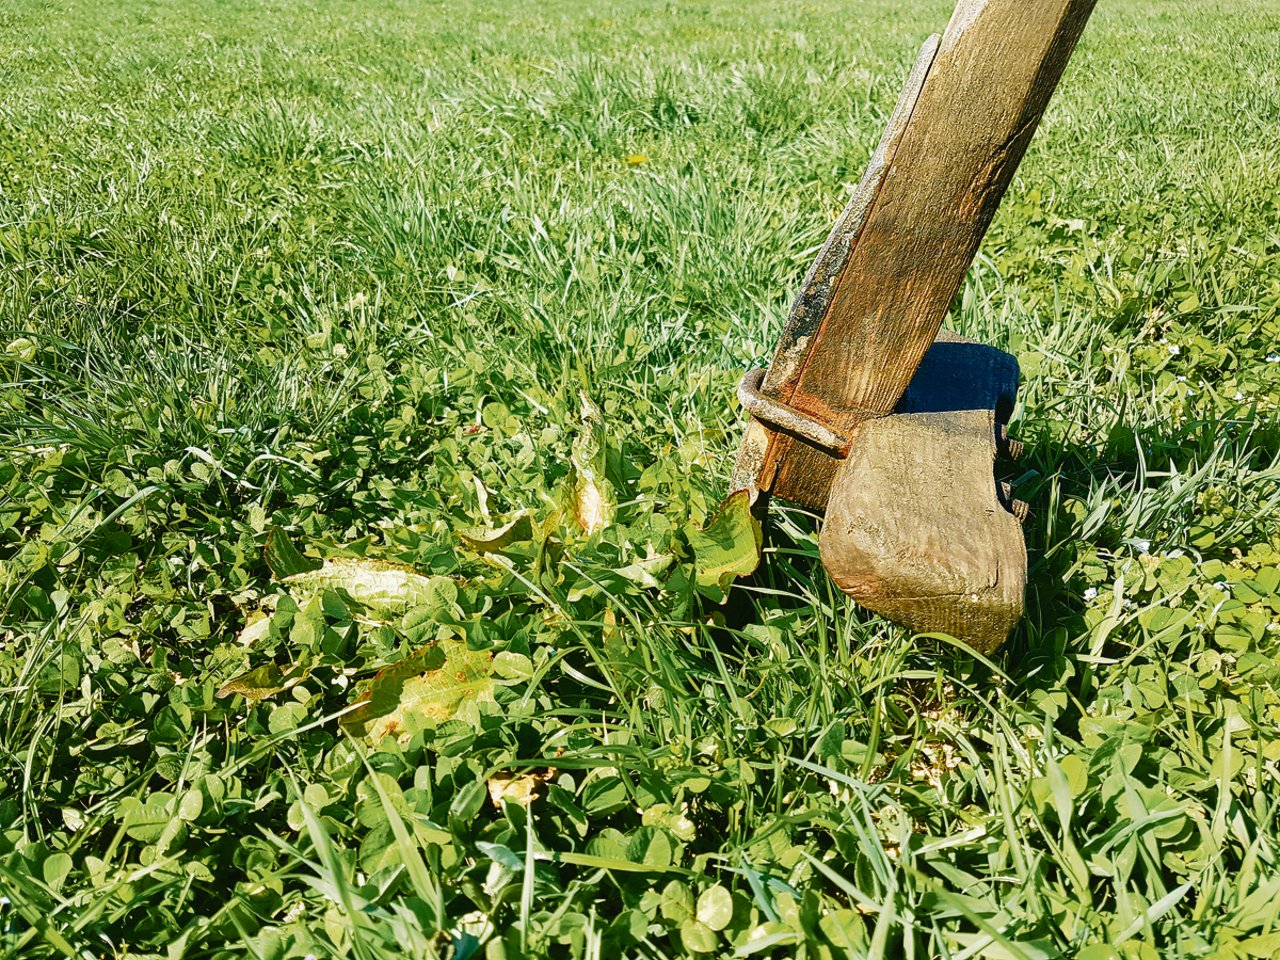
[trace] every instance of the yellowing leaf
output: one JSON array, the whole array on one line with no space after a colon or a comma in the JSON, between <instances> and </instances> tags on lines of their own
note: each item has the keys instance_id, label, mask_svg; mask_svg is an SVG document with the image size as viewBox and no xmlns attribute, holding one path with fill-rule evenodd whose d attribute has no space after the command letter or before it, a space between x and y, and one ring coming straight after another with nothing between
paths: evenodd
<instances>
[{"instance_id":1,"label":"yellowing leaf","mask_svg":"<svg viewBox=\"0 0 1280 960\"><path fill-rule=\"evenodd\" d=\"M360 706L342 719L342 725L353 735L368 737L375 744L390 735L405 743L420 729L457 717L470 705L493 700L492 657L488 651L471 651L462 640L441 640L382 670L374 679Z\"/></svg>"},{"instance_id":2,"label":"yellowing leaf","mask_svg":"<svg viewBox=\"0 0 1280 960\"><path fill-rule=\"evenodd\" d=\"M759 564L762 545L762 530L752 511L747 491L739 491L730 495L721 505L717 513L703 530L694 529L687 532L689 542L694 551L696 580L699 587L708 588L714 593L726 591L735 578L752 574Z\"/></svg>"},{"instance_id":3,"label":"yellowing leaf","mask_svg":"<svg viewBox=\"0 0 1280 960\"><path fill-rule=\"evenodd\" d=\"M6 348L6 353L21 360L30 362L35 359L38 352L38 345L33 341L27 338L20 338L10 341Z\"/></svg>"},{"instance_id":4,"label":"yellowing leaf","mask_svg":"<svg viewBox=\"0 0 1280 960\"><path fill-rule=\"evenodd\" d=\"M271 618L269 614L260 611L256 611L248 616L245 627L241 630L237 637L237 641L244 647L249 647L268 636L270 630Z\"/></svg>"},{"instance_id":5,"label":"yellowing leaf","mask_svg":"<svg viewBox=\"0 0 1280 960\"><path fill-rule=\"evenodd\" d=\"M616 500L612 486L605 476L606 454L602 413L584 393L581 397L582 431L574 442L571 457L574 474L572 497L573 513L580 527L589 535L599 533L612 522L616 509Z\"/></svg>"},{"instance_id":6,"label":"yellowing leaf","mask_svg":"<svg viewBox=\"0 0 1280 960\"><path fill-rule=\"evenodd\" d=\"M554 769L528 773L519 773L504 771L497 773L486 782L490 798L495 807L500 807L507 802L512 802L522 806L528 806L536 799L538 788L555 774Z\"/></svg>"},{"instance_id":7,"label":"yellowing leaf","mask_svg":"<svg viewBox=\"0 0 1280 960\"><path fill-rule=\"evenodd\" d=\"M607 527L612 517L611 501L602 483L595 477L588 474L580 474L575 489L575 517L584 531L589 534L595 534Z\"/></svg>"},{"instance_id":8,"label":"yellowing leaf","mask_svg":"<svg viewBox=\"0 0 1280 960\"><path fill-rule=\"evenodd\" d=\"M284 577L283 581L295 595L315 595L326 589L343 590L375 616L390 616L401 615L411 608L433 603L442 583L449 578L427 576L404 564L379 559L354 557L335 557L325 560L319 568Z\"/></svg>"}]
</instances>

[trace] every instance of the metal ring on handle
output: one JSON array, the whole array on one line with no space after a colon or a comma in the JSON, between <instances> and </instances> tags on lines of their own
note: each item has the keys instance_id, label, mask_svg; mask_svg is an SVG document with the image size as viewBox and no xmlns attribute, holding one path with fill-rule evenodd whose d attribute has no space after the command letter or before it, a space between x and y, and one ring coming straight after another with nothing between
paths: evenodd
<instances>
[{"instance_id":1,"label":"metal ring on handle","mask_svg":"<svg viewBox=\"0 0 1280 960\"><path fill-rule=\"evenodd\" d=\"M782 402L764 397L759 391L766 373L765 368L746 371L738 386L738 398L743 408L754 418L768 426L796 436L833 457L844 460L848 455L852 441L808 415Z\"/></svg>"}]
</instances>

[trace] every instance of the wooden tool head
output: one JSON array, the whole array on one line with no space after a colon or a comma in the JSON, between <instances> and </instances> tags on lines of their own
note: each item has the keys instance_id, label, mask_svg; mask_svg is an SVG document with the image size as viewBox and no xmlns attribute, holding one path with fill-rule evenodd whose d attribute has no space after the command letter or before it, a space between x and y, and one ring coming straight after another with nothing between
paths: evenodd
<instances>
[{"instance_id":1,"label":"wooden tool head","mask_svg":"<svg viewBox=\"0 0 1280 960\"><path fill-rule=\"evenodd\" d=\"M1026 513L1002 495L993 467L1013 405L1018 373L1012 356L937 334L1096 0L959 0L944 35L926 42L863 178L804 283L767 372L743 384L749 420L730 489L747 491L760 514L773 494L828 514L821 552L837 583L864 605L918 631L945 631L989 651L1001 642L1021 614L1027 555L1014 512Z\"/></svg>"},{"instance_id":2,"label":"wooden tool head","mask_svg":"<svg viewBox=\"0 0 1280 960\"><path fill-rule=\"evenodd\" d=\"M990 653L1003 642L1022 616L1028 562L1019 514L1026 515L997 482L996 460L1021 451L1008 438L1004 423L1012 411L1018 375L1016 360L997 349L949 336L934 343L894 414L864 422L858 429L846 457L834 469L820 541L821 557L836 584L864 607L919 632L942 632L965 640L983 653Z\"/></svg>"},{"instance_id":3,"label":"wooden tool head","mask_svg":"<svg viewBox=\"0 0 1280 960\"><path fill-rule=\"evenodd\" d=\"M823 562L836 584L859 604L917 632L942 632L964 640L985 654L997 648L1021 618L1028 559L1021 529L1027 506L1013 499L995 475L999 459L1017 459L1022 445L1008 437L1006 423L1013 412L1019 375L1015 358L994 348L941 331L891 415L867 418L845 437L804 422L803 414L764 400L748 389L759 382L758 371L744 379L745 407L771 427L799 440L807 469L780 474L772 493L826 511L819 543Z\"/></svg>"},{"instance_id":4,"label":"wooden tool head","mask_svg":"<svg viewBox=\"0 0 1280 960\"><path fill-rule=\"evenodd\" d=\"M837 471L819 543L823 562L836 584L859 604L917 632L940 632L964 639L982 653L994 652L1021 619L1028 560L1020 523L998 492L993 476L995 424L986 410L894 415L866 423L850 456Z\"/></svg>"}]
</instances>

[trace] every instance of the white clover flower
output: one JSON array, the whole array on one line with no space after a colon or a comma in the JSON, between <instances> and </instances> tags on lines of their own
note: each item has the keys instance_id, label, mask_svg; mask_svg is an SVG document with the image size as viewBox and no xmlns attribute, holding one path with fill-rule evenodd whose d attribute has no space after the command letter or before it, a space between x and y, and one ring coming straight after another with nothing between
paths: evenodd
<instances>
[{"instance_id":1,"label":"white clover flower","mask_svg":"<svg viewBox=\"0 0 1280 960\"><path fill-rule=\"evenodd\" d=\"M1083 594L1083 599L1086 601L1092 601L1098 596L1098 590L1094 587L1090 587L1085 590Z\"/></svg>"},{"instance_id":2,"label":"white clover flower","mask_svg":"<svg viewBox=\"0 0 1280 960\"><path fill-rule=\"evenodd\" d=\"M1176 355L1180 354L1181 350L1179 345L1175 344L1169 344L1168 349L1171 355Z\"/></svg>"},{"instance_id":3,"label":"white clover flower","mask_svg":"<svg viewBox=\"0 0 1280 960\"><path fill-rule=\"evenodd\" d=\"M1245 398L1244 394L1240 391L1237 391L1233 399L1236 401L1243 401Z\"/></svg>"},{"instance_id":4,"label":"white clover flower","mask_svg":"<svg viewBox=\"0 0 1280 960\"><path fill-rule=\"evenodd\" d=\"M1280 354L1271 354L1265 358L1265 363L1280 363Z\"/></svg>"}]
</instances>

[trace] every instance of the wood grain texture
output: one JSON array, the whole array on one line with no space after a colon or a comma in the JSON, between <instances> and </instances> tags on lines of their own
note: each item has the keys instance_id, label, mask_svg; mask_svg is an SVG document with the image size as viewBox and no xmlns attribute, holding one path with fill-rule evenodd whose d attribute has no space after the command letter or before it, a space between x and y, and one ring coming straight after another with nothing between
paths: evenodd
<instances>
[{"instance_id":1,"label":"wood grain texture","mask_svg":"<svg viewBox=\"0 0 1280 960\"><path fill-rule=\"evenodd\" d=\"M860 423L893 410L931 344L1030 140L1096 0L961 0L940 42L906 124L897 135L884 174L831 293L823 318L811 336L797 337L792 316L776 357L779 374L767 377L762 391L847 435L855 434ZM759 489L821 509L835 462L785 435L770 433L763 455L759 455Z\"/></svg>"},{"instance_id":2,"label":"wood grain texture","mask_svg":"<svg viewBox=\"0 0 1280 960\"><path fill-rule=\"evenodd\" d=\"M809 356L811 344L828 311L835 289L896 152L936 53L941 38L935 34L925 41L902 89L877 146L859 182L810 269L796 297L761 388L762 395L777 400L786 386L793 381ZM758 420L749 418L735 465L730 491L747 490L761 518L768 506L768 495L761 497L760 484L773 433ZM825 503L825 491L837 460L812 450L816 476L826 479L817 486L823 492L819 501L803 494L792 498L819 511ZM799 442L791 448L798 455L809 449Z\"/></svg>"}]
</instances>

